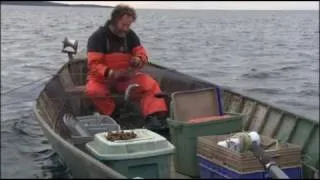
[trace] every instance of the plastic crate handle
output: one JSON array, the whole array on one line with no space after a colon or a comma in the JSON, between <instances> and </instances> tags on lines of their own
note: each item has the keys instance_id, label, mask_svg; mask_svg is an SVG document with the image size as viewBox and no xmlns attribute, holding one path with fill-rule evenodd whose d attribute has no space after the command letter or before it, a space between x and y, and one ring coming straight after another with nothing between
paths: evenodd
<instances>
[{"instance_id":1,"label":"plastic crate handle","mask_svg":"<svg viewBox=\"0 0 320 180\"><path fill-rule=\"evenodd\" d=\"M219 86L216 86L216 91L218 104L219 114L220 116L224 115L223 108L222 100L221 95L221 90Z\"/></svg>"},{"instance_id":2,"label":"plastic crate handle","mask_svg":"<svg viewBox=\"0 0 320 180\"><path fill-rule=\"evenodd\" d=\"M182 124L179 123L175 120L171 120L167 119L167 121L170 121L171 126L177 129L178 129L182 128Z\"/></svg>"},{"instance_id":3,"label":"plastic crate handle","mask_svg":"<svg viewBox=\"0 0 320 180\"><path fill-rule=\"evenodd\" d=\"M173 97L168 94L164 93L159 93L161 94L157 94L156 97L158 98L162 97L166 97L166 98L170 99L169 107L170 111L170 115L169 115L171 119L175 119L174 106L174 101L172 101ZM219 115L222 116L224 115L223 109L223 105L221 93L221 88L218 86L216 86L216 92L218 107Z\"/></svg>"}]
</instances>

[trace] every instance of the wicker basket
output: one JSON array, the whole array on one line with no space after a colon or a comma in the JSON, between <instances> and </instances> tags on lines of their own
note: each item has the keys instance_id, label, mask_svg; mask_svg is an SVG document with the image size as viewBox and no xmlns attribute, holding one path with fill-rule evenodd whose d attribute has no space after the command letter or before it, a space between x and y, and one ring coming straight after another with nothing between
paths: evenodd
<instances>
[{"instance_id":1,"label":"wicker basket","mask_svg":"<svg viewBox=\"0 0 320 180\"><path fill-rule=\"evenodd\" d=\"M214 163L222 166L226 166L237 171L241 173L261 171L265 169L251 151L243 153L238 153L223 147L217 145L217 142L225 140L235 134L228 134L230 135L210 136L206 136L198 138L197 148L198 154L203 156ZM280 168L293 167L301 166L300 153L301 150L299 146L291 144L278 144L276 140L261 135L261 143L265 150L265 153L274 159Z\"/></svg>"}]
</instances>

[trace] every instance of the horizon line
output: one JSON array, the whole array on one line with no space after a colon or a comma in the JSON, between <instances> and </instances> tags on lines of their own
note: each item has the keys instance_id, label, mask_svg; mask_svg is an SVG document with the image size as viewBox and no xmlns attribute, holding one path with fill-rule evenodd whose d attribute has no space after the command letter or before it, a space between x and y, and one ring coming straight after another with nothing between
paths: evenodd
<instances>
[{"instance_id":1,"label":"horizon line","mask_svg":"<svg viewBox=\"0 0 320 180\"><path fill-rule=\"evenodd\" d=\"M195 1L193 2L198 3L194 6L185 7L181 7L177 8L176 5L174 7L173 4L178 2L170 1L168 1L168 3L162 4L156 4L160 1L153 1L157 3L154 4L150 1L144 1L147 3L136 1L49 1L52 2L61 4L76 5L97 5L103 7L111 7L112 8L121 3L130 5L136 9L147 10L151 9L152 10L255 10L259 11L268 10L278 10L282 11L291 10L296 11L294 10L301 11L319 11L319 2L314 2L317 3L317 7L313 6L306 7L298 6L295 3L295 7L289 7L273 6L276 4L273 4L269 7L266 6L262 4L258 5L262 7L255 6L258 4L253 5L250 9L250 5L248 3L248 7L239 6L235 7L234 5L221 5L223 4L216 5L219 7L212 7L212 3L211 5L197 6L197 5L201 4L200 1ZM193 1L190 1L185 2L179 1L179 3L189 3ZM225 1L227 2L220 1L220 3L228 3L231 1ZM241 1L237 1L237 3L241 4ZM267 2L265 1L258 1L261 2ZM218 1L214 3L219 3L219 1ZM282 1L278 1L279 4ZM256 1L250 1L252 2L250 3L254 2ZM309 2L307 1L302 1L305 2ZM159 2L161 3L165 1ZM168 4L171 3L171 7L170 4Z\"/></svg>"}]
</instances>

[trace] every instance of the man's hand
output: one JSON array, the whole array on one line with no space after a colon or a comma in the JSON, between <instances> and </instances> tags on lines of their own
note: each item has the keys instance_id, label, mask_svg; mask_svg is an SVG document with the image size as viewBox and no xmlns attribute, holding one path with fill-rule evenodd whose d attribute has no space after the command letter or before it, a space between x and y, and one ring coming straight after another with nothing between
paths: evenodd
<instances>
[{"instance_id":1,"label":"man's hand","mask_svg":"<svg viewBox=\"0 0 320 180\"><path fill-rule=\"evenodd\" d=\"M132 76L134 72L129 70L114 70L110 69L108 72L108 76L107 77L111 79L127 78Z\"/></svg>"},{"instance_id":2,"label":"man's hand","mask_svg":"<svg viewBox=\"0 0 320 180\"><path fill-rule=\"evenodd\" d=\"M141 67L142 63L142 60L138 57L134 56L134 58L133 56L129 63L131 67L136 68Z\"/></svg>"},{"instance_id":3,"label":"man's hand","mask_svg":"<svg viewBox=\"0 0 320 180\"><path fill-rule=\"evenodd\" d=\"M111 73L111 78L113 79L126 78L130 76L131 75L127 72L129 71L113 71L112 75Z\"/></svg>"}]
</instances>

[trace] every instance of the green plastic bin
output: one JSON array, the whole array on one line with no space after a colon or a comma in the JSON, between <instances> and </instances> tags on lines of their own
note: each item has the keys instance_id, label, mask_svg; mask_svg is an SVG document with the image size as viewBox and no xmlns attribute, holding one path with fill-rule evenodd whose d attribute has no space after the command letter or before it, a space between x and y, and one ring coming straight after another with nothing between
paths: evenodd
<instances>
[{"instance_id":1,"label":"green plastic bin","mask_svg":"<svg viewBox=\"0 0 320 180\"><path fill-rule=\"evenodd\" d=\"M161 156L156 156L144 158L131 159L127 160L120 160L106 161L105 164L114 169L120 173L127 176L128 178L141 177L145 179L170 179L170 167L171 157L168 155L159 155Z\"/></svg>"},{"instance_id":2,"label":"green plastic bin","mask_svg":"<svg viewBox=\"0 0 320 180\"><path fill-rule=\"evenodd\" d=\"M242 117L240 114L228 113L229 117L216 120L211 120L210 117L215 117L224 115L223 111L223 107L220 89L217 87L213 88L197 89L195 90L179 91L172 94L171 97L172 100L170 104L171 114L167 121L170 129L171 141L176 149L174 156L174 163L176 171L182 174L194 177L200 177L199 171L197 153L197 139L199 136L218 135L226 134L234 132L238 132L242 130ZM202 117L206 117L210 120L194 123L188 122L193 119L197 119Z\"/></svg>"},{"instance_id":3,"label":"green plastic bin","mask_svg":"<svg viewBox=\"0 0 320 180\"><path fill-rule=\"evenodd\" d=\"M187 175L193 177L199 177L199 171L197 155L197 137L203 136L214 135L219 135L226 134L234 132L238 132L242 130L242 116L234 114L228 114L232 117L224 119L211 121L200 123L192 123L192 124L185 122L175 120L167 119L168 124L170 129L171 139L172 144L175 146L176 150L175 154L173 155L174 159L174 163L176 171L182 174Z\"/></svg>"},{"instance_id":4,"label":"green plastic bin","mask_svg":"<svg viewBox=\"0 0 320 180\"><path fill-rule=\"evenodd\" d=\"M111 168L115 170L129 178L141 177L145 179L149 178L154 179L163 179L170 178L171 160L173 152L174 154L175 147L168 141L163 137L153 132L146 129L134 129L132 130L123 130L126 132L130 132L134 131L137 135L137 137L131 140L110 141L106 139L107 132L103 133L96 134L94 140L86 144L86 146L89 151L95 157Z\"/></svg>"}]
</instances>

